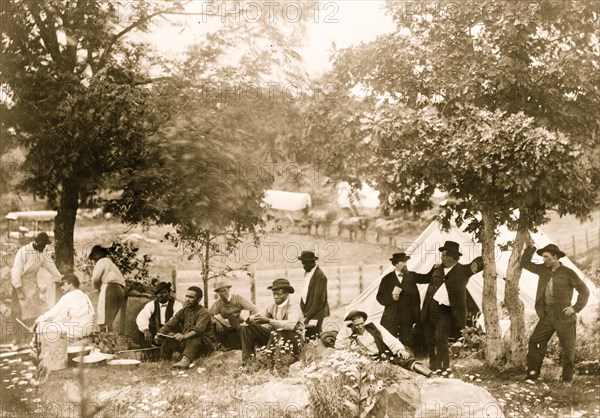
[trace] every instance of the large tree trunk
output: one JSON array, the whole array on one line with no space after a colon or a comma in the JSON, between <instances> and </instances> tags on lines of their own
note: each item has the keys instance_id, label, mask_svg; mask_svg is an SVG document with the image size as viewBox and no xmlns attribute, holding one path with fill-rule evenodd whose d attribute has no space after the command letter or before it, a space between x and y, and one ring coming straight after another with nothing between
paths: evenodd
<instances>
[{"instance_id":1,"label":"large tree trunk","mask_svg":"<svg viewBox=\"0 0 600 418\"><path fill-rule=\"evenodd\" d=\"M525 337L525 332L524 307L519 295L519 283L522 270L519 260L526 243L531 241L531 237L527 229L519 228L512 246L512 252L509 260L506 278L504 302L507 308L510 320L510 345L506 354L507 360L506 368L521 366L525 364L527 349L527 343Z\"/></svg>"},{"instance_id":2,"label":"large tree trunk","mask_svg":"<svg viewBox=\"0 0 600 418\"><path fill-rule=\"evenodd\" d=\"M497 286L496 282L497 276L495 258L495 229L496 225L493 213L487 212L482 212L482 217L483 225L481 238L482 244L482 254L484 266L483 273L483 293L482 308L485 321L486 332L484 349L486 362L492 366L499 366L502 355L501 332L499 324L499 316L497 300Z\"/></svg>"},{"instance_id":3,"label":"large tree trunk","mask_svg":"<svg viewBox=\"0 0 600 418\"><path fill-rule=\"evenodd\" d=\"M62 182L62 189L60 193L60 200L56 218L55 219L55 245L56 263L59 270L63 273L72 272L74 265L74 229L76 218L76 214L78 207L79 187L76 180L72 179L68 179Z\"/></svg>"}]
</instances>

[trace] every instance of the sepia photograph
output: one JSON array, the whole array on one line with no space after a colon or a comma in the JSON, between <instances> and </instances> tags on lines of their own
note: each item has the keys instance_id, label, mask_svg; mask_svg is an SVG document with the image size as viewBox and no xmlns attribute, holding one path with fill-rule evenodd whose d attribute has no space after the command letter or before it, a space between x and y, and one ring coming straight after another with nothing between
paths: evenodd
<instances>
[{"instance_id":1,"label":"sepia photograph","mask_svg":"<svg viewBox=\"0 0 600 418\"><path fill-rule=\"evenodd\" d=\"M600 0L0 0L0 417L367 418L600 418Z\"/></svg>"}]
</instances>

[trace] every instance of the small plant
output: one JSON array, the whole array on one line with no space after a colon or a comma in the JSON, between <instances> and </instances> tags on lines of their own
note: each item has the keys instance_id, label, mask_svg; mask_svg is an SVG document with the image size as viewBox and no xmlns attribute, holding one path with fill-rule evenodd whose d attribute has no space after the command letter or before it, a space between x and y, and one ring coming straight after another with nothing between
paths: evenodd
<instances>
[{"instance_id":1,"label":"small plant","mask_svg":"<svg viewBox=\"0 0 600 418\"><path fill-rule=\"evenodd\" d=\"M457 358L478 358L483 359L484 357L483 342L484 344L485 333L478 327L465 327L461 332L462 336L451 346L452 357Z\"/></svg>"}]
</instances>

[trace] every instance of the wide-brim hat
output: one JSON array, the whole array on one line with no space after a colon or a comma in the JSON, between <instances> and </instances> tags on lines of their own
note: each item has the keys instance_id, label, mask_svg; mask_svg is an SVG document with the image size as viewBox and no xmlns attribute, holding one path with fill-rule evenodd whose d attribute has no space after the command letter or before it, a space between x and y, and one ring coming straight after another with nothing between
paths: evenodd
<instances>
[{"instance_id":1,"label":"wide-brim hat","mask_svg":"<svg viewBox=\"0 0 600 418\"><path fill-rule=\"evenodd\" d=\"M99 245L94 245L91 250L89 255L88 258L91 259L98 255L100 255L103 257L108 255L108 249Z\"/></svg>"},{"instance_id":2,"label":"wide-brim hat","mask_svg":"<svg viewBox=\"0 0 600 418\"><path fill-rule=\"evenodd\" d=\"M171 290L171 283L162 281L155 286L154 293L157 294L166 289L167 290L170 292Z\"/></svg>"},{"instance_id":3,"label":"wide-brim hat","mask_svg":"<svg viewBox=\"0 0 600 418\"><path fill-rule=\"evenodd\" d=\"M221 289L226 288L230 288L233 286L226 280L219 280L221 281L216 281L214 285L214 290L215 292Z\"/></svg>"},{"instance_id":4,"label":"wide-brim hat","mask_svg":"<svg viewBox=\"0 0 600 418\"><path fill-rule=\"evenodd\" d=\"M288 280L283 278L279 278L274 280L272 285L267 288L270 290L275 290L284 289L289 293L291 294L295 292L295 289L293 288Z\"/></svg>"},{"instance_id":5,"label":"wide-brim hat","mask_svg":"<svg viewBox=\"0 0 600 418\"><path fill-rule=\"evenodd\" d=\"M389 260L394 264L396 264L398 262L402 262L406 261L410 259L410 256L406 255L406 253L405 252L402 252L398 253L394 253L390 259Z\"/></svg>"},{"instance_id":6,"label":"wide-brim hat","mask_svg":"<svg viewBox=\"0 0 600 418\"><path fill-rule=\"evenodd\" d=\"M440 252L445 250L449 253L452 253L462 257L462 253L460 251L460 246L457 242L451 241L446 241L443 246L439 248Z\"/></svg>"},{"instance_id":7,"label":"wide-brim hat","mask_svg":"<svg viewBox=\"0 0 600 418\"><path fill-rule=\"evenodd\" d=\"M313 251L305 250L307 251L302 251L301 255L298 258L299 260L304 261L314 261L318 260L318 257L316 257L314 252Z\"/></svg>"},{"instance_id":8,"label":"wide-brim hat","mask_svg":"<svg viewBox=\"0 0 600 418\"><path fill-rule=\"evenodd\" d=\"M365 312L356 310L352 310L345 318L344 320L347 321L352 321L355 317L360 316L366 321L368 317L368 316Z\"/></svg>"},{"instance_id":9,"label":"wide-brim hat","mask_svg":"<svg viewBox=\"0 0 600 418\"><path fill-rule=\"evenodd\" d=\"M39 244L46 244L46 245L51 243L50 239L47 233L43 232L40 232L35 238L35 242Z\"/></svg>"},{"instance_id":10,"label":"wide-brim hat","mask_svg":"<svg viewBox=\"0 0 600 418\"><path fill-rule=\"evenodd\" d=\"M549 252L553 254L557 255L558 258L562 258L566 255L564 252L559 249L559 247L554 244L549 244L544 247L536 251L537 254L541 256L544 252Z\"/></svg>"}]
</instances>

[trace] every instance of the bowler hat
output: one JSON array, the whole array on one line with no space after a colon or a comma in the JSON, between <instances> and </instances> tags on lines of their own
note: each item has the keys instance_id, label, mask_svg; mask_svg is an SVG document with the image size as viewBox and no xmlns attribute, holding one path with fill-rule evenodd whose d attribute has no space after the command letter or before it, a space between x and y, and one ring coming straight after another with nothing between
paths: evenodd
<instances>
[{"instance_id":1,"label":"bowler hat","mask_svg":"<svg viewBox=\"0 0 600 418\"><path fill-rule=\"evenodd\" d=\"M345 318L344 320L347 321L351 321L358 316L360 316L366 321L368 317L366 313L362 311L354 310L352 310Z\"/></svg>"},{"instance_id":2,"label":"bowler hat","mask_svg":"<svg viewBox=\"0 0 600 418\"><path fill-rule=\"evenodd\" d=\"M222 281L216 281L214 285L214 290L215 292L223 288L231 288L232 286L229 282L225 280L220 280Z\"/></svg>"},{"instance_id":3,"label":"bowler hat","mask_svg":"<svg viewBox=\"0 0 600 418\"><path fill-rule=\"evenodd\" d=\"M97 256L101 256L100 258L104 257L108 255L108 249L103 247L99 245L94 245L90 253L88 259L92 259Z\"/></svg>"},{"instance_id":4,"label":"bowler hat","mask_svg":"<svg viewBox=\"0 0 600 418\"><path fill-rule=\"evenodd\" d=\"M444 251L445 249L448 253L453 254L455 254L462 257L462 253L460 251L460 247L458 243L453 241L446 241L443 246L439 248L439 251Z\"/></svg>"},{"instance_id":5,"label":"bowler hat","mask_svg":"<svg viewBox=\"0 0 600 418\"><path fill-rule=\"evenodd\" d=\"M302 261L313 261L318 260L318 257L316 257L314 252L313 251L305 250L304 252L303 250L299 258L298 259Z\"/></svg>"},{"instance_id":6,"label":"bowler hat","mask_svg":"<svg viewBox=\"0 0 600 418\"><path fill-rule=\"evenodd\" d=\"M553 254L557 255L558 258L563 258L566 254L562 251L554 244L549 244L535 252L539 255L541 255L545 252L549 252Z\"/></svg>"},{"instance_id":7,"label":"bowler hat","mask_svg":"<svg viewBox=\"0 0 600 418\"><path fill-rule=\"evenodd\" d=\"M403 262L409 260L411 256L407 256L405 252L401 252L399 253L395 253L391 256L393 257L389 259L392 263L393 264L395 264L399 262Z\"/></svg>"},{"instance_id":8,"label":"bowler hat","mask_svg":"<svg viewBox=\"0 0 600 418\"><path fill-rule=\"evenodd\" d=\"M49 237L47 233L43 232L40 232L35 238L35 242L39 244L50 244L51 242Z\"/></svg>"},{"instance_id":9,"label":"bowler hat","mask_svg":"<svg viewBox=\"0 0 600 418\"><path fill-rule=\"evenodd\" d=\"M155 288L154 293L157 294L166 289L167 290L170 292L171 290L171 283L162 281L158 283Z\"/></svg>"},{"instance_id":10,"label":"bowler hat","mask_svg":"<svg viewBox=\"0 0 600 418\"><path fill-rule=\"evenodd\" d=\"M295 292L294 288L293 288L288 280L284 278L279 278L274 280L272 285L267 288L270 290L276 290L283 289L287 291L287 292L291 294Z\"/></svg>"}]
</instances>

